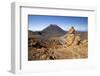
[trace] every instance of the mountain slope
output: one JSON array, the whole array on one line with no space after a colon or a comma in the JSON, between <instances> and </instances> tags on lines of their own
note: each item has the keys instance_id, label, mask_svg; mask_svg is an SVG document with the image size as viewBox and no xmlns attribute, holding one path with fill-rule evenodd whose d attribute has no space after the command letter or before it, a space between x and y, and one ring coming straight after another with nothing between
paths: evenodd
<instances>
[{"instance_id":1,"label":"mountain slope","mask_svg":"<svg viewBox=\"0 0 100 76\"><path fill-rule=\"evenodd\" d=\"M67 32L65 31L55 24L51 24L40 32L42 32L42 35L49 36L61 36L65 34Z\"/></svg>"}]
</instances>

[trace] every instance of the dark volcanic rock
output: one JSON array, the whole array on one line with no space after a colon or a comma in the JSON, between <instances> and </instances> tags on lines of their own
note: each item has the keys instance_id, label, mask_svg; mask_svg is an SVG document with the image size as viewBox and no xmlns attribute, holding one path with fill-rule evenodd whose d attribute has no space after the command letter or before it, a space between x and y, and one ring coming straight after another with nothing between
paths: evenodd
<instances>
[{"instance_id":1,"label":"dark volcanic rock","mask_svg":"<svg viewBox=\"0 0 100 76\"><path fill-rule=\"evenodd\" d=\"M49 26L42 30L42 34L46 36L61 36L65 34L66 32L58 26L55 24L50 24Z\"/></svg>"}]
</instances>

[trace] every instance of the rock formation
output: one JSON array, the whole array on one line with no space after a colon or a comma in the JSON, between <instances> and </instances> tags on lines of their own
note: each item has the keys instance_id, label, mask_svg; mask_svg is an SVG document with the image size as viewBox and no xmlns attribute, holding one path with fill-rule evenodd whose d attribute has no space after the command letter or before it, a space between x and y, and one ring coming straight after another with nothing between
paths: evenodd
<instances>
[{"instance_id":1,"label":"rock formation","mask_svg":"<svg viewBox=\"0 0 100 76\"><path fill-rule=\"evenodd\" d=\"M72 45L74 45L75 46L80 44L81 40L79 36L75 36L75 39Z\"/></svg>"},{"instance_id":2,"label":"rock formation","mask_svg":"<svg viewBox=\"0 0 100 76\"><path fill-rule=\"evenodd\" d=\"M76 31L73 26L69 29L68 34L75 34L76 32Z\"/></svg>"},{"instance_id":3,"label":"rock formation","mask_svg":"<svg viewBox=\"0 0 100 76\"><path fill-rule=\"evenodd\" d=\"M75 27L71 27L68 32L67 35L66 39L67 45L68 46L72 45L75 39L75 32L76 32L74 28Z\"/></svg>"},{"instance_id":4,"label":"rock formation","mask_svg":"<svg viewBox=\"0 0 100 76\"><path fill-rule=\"evenodd\" d=\"M81 44L85 45L87 42L87 40L83 40L83 42L80 37L81 36L78 36L75 29L73 28L75 27L71 27L68 32L67 35L66 40L67 46L73 46L71 45L76 46Z\"/></svg>"}]
</instances>

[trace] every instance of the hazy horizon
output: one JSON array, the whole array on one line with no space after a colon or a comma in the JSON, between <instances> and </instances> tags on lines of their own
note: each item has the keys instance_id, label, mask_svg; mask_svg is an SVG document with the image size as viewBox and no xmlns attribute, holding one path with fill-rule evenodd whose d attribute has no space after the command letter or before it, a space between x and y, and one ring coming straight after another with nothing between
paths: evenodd
<instances>
[{"instance_id":1,"label":"hazy horizon","mask_svg":"<svg viewBox=\"0 0 100 76\"><path fill-rule=\"evenodd\" d=\"M71 28L70 27L74 26L74 28L78 31L88 31L88 17L83 17L69 16L54 16L40 15L28 15L28 24L29 28L28 29L32 31L41 31L47 27L51 24L55 24L65 31L67 31Z\"/></svg>"}]
</instances>

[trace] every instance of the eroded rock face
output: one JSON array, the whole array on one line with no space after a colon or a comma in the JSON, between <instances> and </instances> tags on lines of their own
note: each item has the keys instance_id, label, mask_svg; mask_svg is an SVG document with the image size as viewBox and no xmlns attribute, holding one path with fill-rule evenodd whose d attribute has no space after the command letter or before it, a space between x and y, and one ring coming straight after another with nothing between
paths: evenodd
<instances>
[{"instance_id":1,"label":"eroded rock face","mask_svg":"<svg viewBox=\"0 0 100 76\"><path fill-rule=\"evenodd\" d=\"M66 39L67 44L68 46L72 45L75 39L75 35L73 34L68 34L67 38Z\"/></svg>"},{"instance_id":2,"label":"eroded rock face","mask_svg":"<svg viewBox=\"0 0 100 76\"><path fill-rule=\"evenodd\" d=\"M81 41L83 45L84 44L86 44L86 41L82 41L81 39L80 36L78 36L75 29L73 28L75 27L71 27L69 30L66 38L67 46L77 46L81 44Z\"/></svg>"},{"instance_id":3,"label":"eroded rock face","mask_svg":"<svg viewBox=\"0 0 100 76\"><path fill-rule=\"evenodd\" d=\"M75 45L80 45L81 39L79 36L75 36L75 39L72 45L77 46Z\"/></svg>"},{"instance_id":4,"label":"eroded rock face","mask_svg":"<svg viewBox=\"0 0 100 76\"><path fill-rule=\"evenodd\" d=\"M68 32L66 39L67 45L68 46L72 45L75 39L75 31L74 27L71 27Z\"/></svg>"}]
</instances>

